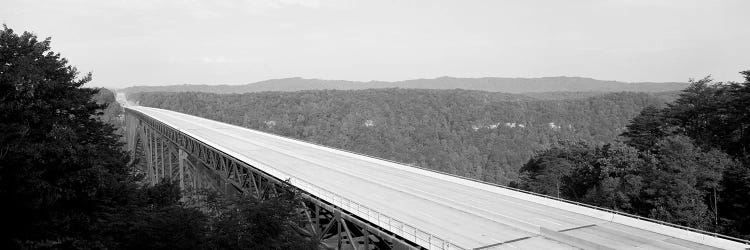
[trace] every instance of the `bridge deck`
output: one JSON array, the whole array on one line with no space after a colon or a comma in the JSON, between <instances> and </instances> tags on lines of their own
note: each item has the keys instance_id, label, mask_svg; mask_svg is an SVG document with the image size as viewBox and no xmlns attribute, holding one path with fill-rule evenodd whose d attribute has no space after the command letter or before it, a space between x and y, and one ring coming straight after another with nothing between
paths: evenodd
<instances>
[{"instance_id":1,"label":"bridge deck","mask_svg":"<svg viewBox=\"0 0 750 250\"><path fill-rule=\"evenodd\" d=\"M199 140L221 146L226 153L241 158L253 159L255 165L260 164L276 169L295 179L306 181L432 234L467 249L490 246L494 248L575 248L576 242L618 248L685 249L712 249L713 247L659 233L652 229L634 227L589 215L585 212L578 212L551 206L547 203L535 201L514 195L507 195L510 190L476 182L469 184L454 177L328 148L176 112L144 107L130 107L190 135ZM725 245L717 246L723 248L742 248L741 244L728 241L717 241ZM540 236L540 229L559 233Z\"/></svg>"}]
</instances>

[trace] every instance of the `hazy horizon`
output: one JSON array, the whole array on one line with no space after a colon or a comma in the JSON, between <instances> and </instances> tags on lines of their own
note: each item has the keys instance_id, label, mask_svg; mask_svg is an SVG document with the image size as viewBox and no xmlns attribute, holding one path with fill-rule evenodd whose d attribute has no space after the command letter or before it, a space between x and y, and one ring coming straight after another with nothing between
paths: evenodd
<instances>
[{"instance_id":1,"label":"hazy horizon","mask_svg":"<svg viewBox=\"0 0 750 250\"><path fill-rule=\"evenodd\" d=\"M687 79L683 81L661 82L648 81L642 82L630 82L614 80L602 79L580 76L564 76L550 76L528 77L514 77L494 76L472 77L441 76L425 78L418 78L395 80L388 81L380 80L373 80L361 81L357 80L335 79L312 78L295 76L267 79L257 81L242 83L177 83L171 84L167 83L163 84L150 84L146 85L134 84L122 87L112 88L113 89L119 89L138 86L165 86L188 85L224 85L235 86L253 84L279 80L292 79L318 80L325 81L343 81L357 83L380 82L394 83L418 80L434 80L442 78L478 79L485 78L495 78L518 79L529 79L552 78L574 78L591 79L599 81L611 81L629 84L634 83L685 83L689 81Z\"/></svg>"},{"instance_id":2,"label":"hazy horizon","mask_svg":"<svg viewBox=\"0 0 750 250\"><path fill-rule=\"evenodd\" d=\"M140 0L123 2L76 0L57 1L7 0L0 12L0 22L17 31L30 31L41 37L52 37L52 49L65 57L82 72L92 72L95 78L89 86L120 88L137 85L144 86L194 84L216 84L239 85L274 79L297 77L317 79L359 81L396 81L437 78L442 76L475 78L488 77L530 78L564 76L626 82L681 82L710 75L718 81L740 81L739 71L750 69L750 32L745 26L750 20L743 12L750 8L750 1L731 0L725 1L614 0L600 1L420 1L268 0L221 2Z\"/></svg>"}]
</instances>

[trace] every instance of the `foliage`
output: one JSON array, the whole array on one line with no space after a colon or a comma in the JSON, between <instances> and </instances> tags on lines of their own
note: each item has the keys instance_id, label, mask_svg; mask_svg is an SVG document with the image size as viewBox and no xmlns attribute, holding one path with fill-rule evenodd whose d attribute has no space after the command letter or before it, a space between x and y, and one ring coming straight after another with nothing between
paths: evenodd
<instances>
[{"instance_id":1,"label":"foliage","mask_svg":"<svg viewBox=\"0 0 750 250\"><path fill-rule=\"evenodd\" d=\"M750 155L747 148L750 143L750 135L748 131L750 124L750 71L743 71L744 82L715 83L708 77L697 81L693 81L690 87L683 91L675 101L660 111L660 119L664 121L665 127L672 128L662 133L652 133L648 135L656 138L671 134L681 134L692 138L696 144L703 148L720 150L730 155L738 164L724 168L718 193L718 214L723 225L721 230L725 233L750 239L750 214L744 211L750 210L750 202L747 198L750 193ZM638 116L633 123L638 121Z\"/></svg>"},{"instance_id":2,"label":"foliage","mask_svg":"<svg viewBox=\"0 0 750 250\"><path fill-rule=\"evenodd\" d=\"M713 211L709 211L709 207L713 207L712 191L718 188L724 169L729 167L735 163L724 153L717 150L704 151L698 147L687 137L678 135L664 138L655 145L653 151L658 164L650 165L643 175L647 185L642 196L643 201L650 209L649 217L701 229L715 229L712 224L716 223L713 217Z\"/></svg>"},{"instance_id":3,"label":"foliage","mask_svg":"<svg viewBox=\"0 0 750 250\"><path fill-rule=\"evenodd\" d=\"M351 91L330 91L271 92L227 95L204 93L145 93L131 94L129 98L145 106L163 108L317 143L501 184L505 184L517 178L517 169L532 156L534 151L561 139L577 139L599 143L610 142L643 107L661 105L663 100L646 93L618 93L578 99L552 100L540 100L502 93L455 90L374 89Z\"/></svg>"},{"instance_id":4,"label":"foliage","mask_svg":"<svg viewBox=\"0 0 750 250\"><path fill-rule=\"evenodd\" d=\"M116 128L115 133L119 135L124 135L124 111L121 105L116 101L114 92L110 90L103 88L99 88L97 93L93 96L93 100L98 104L106 104L106 108L102 110L97 114L97 118L104 122L108 123L112 125Z\"/></svg>"},{"instance_id":5,"label":"foliage","mask_svg":"<svg viewBox=\"0 0 750 250\"><path fill-rule=\"evenodd\" d=\"M316 244L308 239L303 238L295 229L293 221L297 218L300 207L302 201L293 193L285 193L279 196L266 200L258 200L251 197L242 196L237 198L223 200L220 204L217 215L213 220L210 241L212 248L219 249L316 249Z\"/></svg>"},{"instance_id":6,"label":"foliage","mask_svg":"<svg viewBox=\"0 0 750 250\"><path fill-rule=\"evenodd\" d=\"M656 107L650 106L643 109L640 114L633 119L630 124L627 125L627 130L621 134L624 137L627 144L639 150L646 150L655 145L658 140L668 135L668 125L664 118L661 110Z\"/></svg>"},{"instance_id":7,"label":"foliage","mask_svg":"<svg viewBox=\"0 0 750 250\"><path fill-rule=\"evenodd\" d=\"M581 142L575 143L566 143L541 151L520 169L523 177L514 185L522 189L581 202L703 229L714 229L712 191L719 188L723 169L731 167L735 164L727 155L717 150L705 151L694 145L691 139L683 136L669 136L658 141L652 149L641 151L621 143L614 143L596 146Z\"/></svg>"},{"instance_id":8,"label":"foliage","mask_svg":"<svg viewBox=\"0 0 750 250\"><path fill-rule=\"evenodd\" d=\"M74 67L67 65L67 61L58 54L49 51L50 39L39 41L34 35L26 32L20 36L5 26L0 34L0 144L0 200L11 201L4 203L0 226L4 233L0 244L7 246L27 242L59 242L70 241L76 244L97 244L89 237L95 233L89 225L97 221L91 215L101 210L101 196L127 173L127 155L122 151L113 127L95 118L98 111L106 107L91 100L97 90L80 87L91 79L90 73L81 77Z\"/></svg>"},{"instance_id":9,"label":"foliage","mask_svg":"<svg viewBox=\"0 0 750 250\"><path fill-rule=\"evenodd\" d=\"M585 177L577 175L581 172L585 171L586 165L590 164L595 155L593 155L594 151L586 142L563 142L548 149L543 153L532 159L519 170L521 174L520 182L525 184L523 188L534 192L559 197L573 197L577 199L581 197L585 194L577 184L580 184Z\"/></svg>"},{"instance_id":10,"label":"foliage","mask_svg":"<svg viewBox=\"0 0 750 250\"><path fill-rule=\"evenodd\" d=\"M0 249L173 249L240 248L285 249L309 243L295 235L289 226L292 212L296 209L290 198L280 198L263 201L250 201L243 199L232 206L240 212L223 208L220 219L203 208L181 201L181 193L177 185L165 180L160 184L148 187L138 185L139 177L131 175L128 156L113 125L119 124L118 116L123 112L116 103L112 91L81 87L92 78L90 74L79 77L77 70L58 54L50 51L50 38L40 41L31 33L18 34L4 26L0 33L0 198L3 202L0 213ZM251 237L252 241L237 245L215 245L227 236L217 233L218 228Z\"/></svg>"},{"instance_id":11,"label":"foliage","mask_svg":"<svg viewBox=\"0 0 750 250\"><path fill-rule=\"evenodd\" d=\"M626 144L613 143L600 146L569 144L542 150L521 168L521 179L516 185L525 189L554 196L553 190L560 190L560 197L692 227L719 232L738 237L750 238L750 200L750 157L747 151L748 139L747 130L750 113L748 107L750 96L750 71L743 71L746 81L742 83L713 83L709 77L694 82L672 103L663 108L647 107L627 125L627 130L622 135ZM579 193L587 193L582 198Z\"/></svg>"}]
</instances>

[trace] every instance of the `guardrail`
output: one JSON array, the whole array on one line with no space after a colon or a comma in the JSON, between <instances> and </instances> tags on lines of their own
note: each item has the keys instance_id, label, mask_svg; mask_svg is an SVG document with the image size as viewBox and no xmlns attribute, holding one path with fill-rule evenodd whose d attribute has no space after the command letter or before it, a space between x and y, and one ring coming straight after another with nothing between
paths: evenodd
<instances>
[{"instance_id":1,"label":"guardrail","mask_svg":"<svg viewBox=\"0 0 750 250\"><path fill-rule=\"evenodd\" d=\"M404 164L407 166L450 176L481 183L518 192L541 197L584 207L610 213L627 217L676 228L701 234L708 236L730 240L750 245L750 240L743 239L698 229L649 218L627 213L620 211L595 206L588 204L578 202L547 195L536 193L521 189L511 187L483 181L434 170L408 164ZM396 162L390 161L396 163Z\"/></svg>"},{"instance_id":2,"label":"guardrail","mask_svg":"<svg viewBox=\"0 0 750 250\"><path fill-rule=\"evenodd\" d=\"M354 215L402 237L428 249L461 250L467 250L446 240L396 219L392 217L360 204L345 197L336 194L309 182L300 179L290 178L289 183L302 190L310 194L320 198L324 198L332 204Z\"/></svg>"}]
</instances>

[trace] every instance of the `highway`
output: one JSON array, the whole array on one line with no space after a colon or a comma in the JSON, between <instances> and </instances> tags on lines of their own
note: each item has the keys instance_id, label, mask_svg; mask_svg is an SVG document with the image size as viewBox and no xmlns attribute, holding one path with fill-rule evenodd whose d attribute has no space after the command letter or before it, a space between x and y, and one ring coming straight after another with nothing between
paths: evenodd
<instances>
[{"instance_id":1,"label":"highway","mask_svg":"<svg viewBox=\"0 0 750 250\"><path fill-rule=\"evenodd\" d=\"M141 112L197 139L221 147L222 151L239 159L251 159L250 165L273 169L285 175L279 178L310 183L409 225L429 233L465 249L577 249L581 248L646 249L744 249L750 246L740 243L622 216L511 190L502 187L480 183L399 164L307 143L215 121L166 110L135 106L127 107Z\"/></svg>"}]
</instances>

